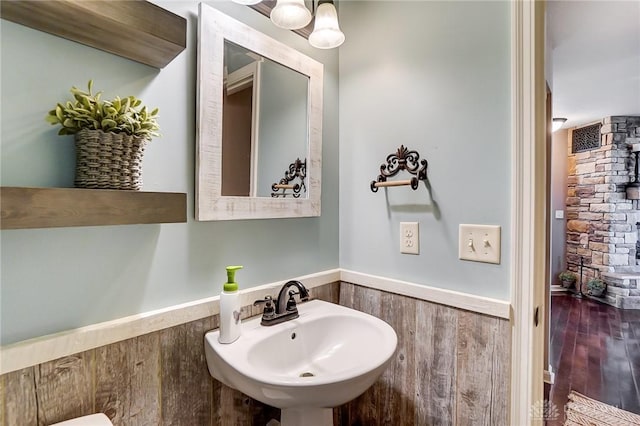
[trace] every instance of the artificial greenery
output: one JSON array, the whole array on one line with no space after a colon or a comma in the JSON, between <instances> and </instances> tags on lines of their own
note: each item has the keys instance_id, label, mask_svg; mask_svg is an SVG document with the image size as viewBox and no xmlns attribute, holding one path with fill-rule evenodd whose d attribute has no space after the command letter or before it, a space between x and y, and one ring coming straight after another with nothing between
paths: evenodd
<instances>
[{"instance_id":1,"label":"artificial greenery","mask_svg":"<svg viewBox=\"0 0 640 426\"><path fill-rule=\"evenodd\" d=\"M572 283L576 281L578 279L577 278L576 274L570 271L564 271L560 273L559 273L558 277L561 281L572 282Z\"/></svg>"},{"instance_id":2,"label":"artificial greenery","mask_svg":"<svg viewBox=\"0 0 640 426\"><path fill-rule=\"evenodd\" d=\"M102 92L92 93L93 80L88 81L88 91L81 90L73 86L70 91L74 97L74 101L68 101L64 104L58 103L55 109L49 111L46 120L53 125L59 124L63 127L58 131L58 135L69 135L74 134L83 129L96 130L101 130L105 132L124 133L149 140L153 137L160 136L158 132L159 128L157 121L158 107L149 113L147 107L141 105L142 101L134 96L129 96L124 98L116 97L110 101L101 99Z\"/></svg>"}]
</instances>

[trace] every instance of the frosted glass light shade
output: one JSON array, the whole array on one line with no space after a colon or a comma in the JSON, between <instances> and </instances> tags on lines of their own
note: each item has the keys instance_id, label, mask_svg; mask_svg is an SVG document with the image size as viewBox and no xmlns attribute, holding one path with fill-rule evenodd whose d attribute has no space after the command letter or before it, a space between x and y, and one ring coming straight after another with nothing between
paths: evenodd
<instances>
[{"instance_id":1,"label":"frosted glass light shade","mask_svg":"<svg viewBox=\"0 0 640 426\"><path fill-rule=\"evenodd\" d=\"M339 27L336 9L332 2L324 2L319 5L316 13L314 29L309 38L309 43L314 47L322 49L330 49L340 46L345 40L344 34Z\"/></svg>"},{"instance_id":2,"label":"frosted glass light shade","mask_svg":"<svg viewBox=\"0 0 640 426\"><path fill-rule=\"evenodd\" d=\"M248 5L254 5L259 3L263 0L232 0L233 2L238 4L250 6Z\"/></svg>"},{"instance_id":3,"label":"frosted glass light shade","mask_svg":"<svg viewBox=\"0 0 640 426\"><path fill-rule=\"evenodd\" d=\"M310 11L306 7L303 0L277 0L277 4L272 10L270 14L271 21L278 27L291 30L305 27L311 20L312 16Z\"/></svg>"}]
</instances>

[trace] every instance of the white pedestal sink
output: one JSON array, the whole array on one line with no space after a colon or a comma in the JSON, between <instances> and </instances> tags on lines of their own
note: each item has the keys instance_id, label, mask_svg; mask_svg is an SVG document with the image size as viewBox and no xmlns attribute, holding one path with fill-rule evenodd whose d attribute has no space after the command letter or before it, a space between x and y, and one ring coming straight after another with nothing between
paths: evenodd
<instances>
[{"instance_id":1,"label":"white pedestal sink","mask_svg":"<svg viewBox=\"0 0 640 426\"><path fill-rule=\"evenodd\" d=\"M260 325L260 317L242 323L243 333L237 341L231 344L219 344L217 330L205 334L205 351L209 372L216 379L263 403L282 409L281 426L319 426L332 425L332 408L343 404L357 397L372 385L388 365L397 347L397 336L392 327L378 318L349 308L318 300L297 305L301 317L296 319L268 327Z\"/></svg>"}]
</instances>

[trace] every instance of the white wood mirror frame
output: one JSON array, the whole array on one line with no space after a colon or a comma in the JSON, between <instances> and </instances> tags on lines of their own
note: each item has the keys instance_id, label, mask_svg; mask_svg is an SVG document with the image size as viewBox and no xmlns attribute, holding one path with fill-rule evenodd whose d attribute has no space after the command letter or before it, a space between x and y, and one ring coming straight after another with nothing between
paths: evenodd
<instances>
[{"instance_id":1,"label":"white wood mirror frame","mask_svg":"<svg viewBox=\"0 0 640 426\"><path fill-rule=\"evenodd\" d=\"M199 221L283 218L321 216L321 190L323 65L309 57L224 14L210 6L201 3L199 7L197 99L196 201L195 217ZM308 131L306 183L308 194L307 198L276 198L236 196L222 196L222 136L224 43L225 39L309 77L307 115Z\"/></svg>"}]
</instances>

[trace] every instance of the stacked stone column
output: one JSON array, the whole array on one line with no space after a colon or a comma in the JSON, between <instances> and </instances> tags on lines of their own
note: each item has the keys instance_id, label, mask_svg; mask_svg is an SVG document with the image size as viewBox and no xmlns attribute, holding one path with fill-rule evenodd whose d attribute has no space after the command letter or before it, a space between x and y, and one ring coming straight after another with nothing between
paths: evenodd
<instances>
[{"instance_id":1,"label":"stacked stone column","mask_svg":"<svg viewBox=\"0 0 640 426\"><path fill-rule=\"evenodd\" d=\"M626 199L625 189L633 173L633 165L628 143L640 142L640 117L614 117L603 118L601 130L601 144L600 148L573 154L571 150L571 131L568 144L568 188L566 213L567 223L567 262L569 269L578 272L580 258L584 258L584 264L597 269L601 272L640 272L640 268L636 264L636 242L638 238L636 223L640 220L638 201ZM596 273L588 269L584 269L585 282Z\"/></svg>"}]
</instances>

